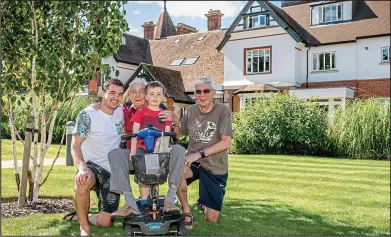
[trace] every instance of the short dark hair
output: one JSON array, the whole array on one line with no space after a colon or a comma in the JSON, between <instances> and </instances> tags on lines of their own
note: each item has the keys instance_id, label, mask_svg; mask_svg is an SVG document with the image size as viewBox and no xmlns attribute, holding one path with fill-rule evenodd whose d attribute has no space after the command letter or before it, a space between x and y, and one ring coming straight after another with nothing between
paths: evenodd
<instances>
[{"instance_id":1,"label":"short dark hair","mask_svg":"<svg viewBox=\"0 0 391 237\"><path fill-rule=\"evenodd\" d=\"M124 86L122 82L118 79L110 79L106 81L105 82L102 86L102 90L105 92L109 89L110 85L115 85L123 88L124 90Z\"/></svg>"},{"instance_id":2,"label":"short dark hair","mask_svg":"<svg viewBox=\"0 0 391 237\"><path fill-rule=\"evenodd\" d=\"M145 88L145 92L146 94L148 93L148 89L150 88L154 88L159 87L163 89L164 96L166 93L166 89L164 85L158 81L152 81L148 83Z\"/></svg>"}]
</instances>

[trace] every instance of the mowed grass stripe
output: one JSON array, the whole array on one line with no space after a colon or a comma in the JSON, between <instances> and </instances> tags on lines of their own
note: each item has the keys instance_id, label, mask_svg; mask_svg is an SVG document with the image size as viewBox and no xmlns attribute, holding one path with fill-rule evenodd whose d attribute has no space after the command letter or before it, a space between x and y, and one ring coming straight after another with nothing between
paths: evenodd
<instances>
[{"instance_id":1,"label":"mowed grass stripe","mask_svg":"<svg viewBox=\"0 0 391 237\"><path fill-rule=\"evenodd\" d=\"M340 166L344 166L349 167L353 166L358 167L388 167L391 161L379 160L360 160L341 158L318 157L304 156L294 156L272 155L229 155L229 161L252 161L250 162L266 161L268 160L272 162L284 162L306 164L334 164Z\"/></svg>"},{"instance_id":2,"label":"mowed grass stripe","mask_svg":"<svg viewBox=\"0 0 391 237\"><path fill-rule=\"evenodd\" d=\"M360 182L369 184L388 185L390 184L390 174L385 173L373 174L351 173L338 173L330 174L326 172L308 172L304 173L299 170L293 169L281 169L277 168L273 169L266 169L250 170L247 168L238 168L230 167L228 171L241 173L245 176L259 176L261 175L283 177L290 177L295 179L300 178L313 178L324 179L330 181L350 182L355 183Z\"/></svg>"},{"instance_id":3,"label":"mowed grass stripe","mask_svg":"<svg viewBox=\"0 0 391 237\"><path fill-rule=\"evenodd\" d=\"M389 185L376 185L357 183L346 182L346 183L333 182L329 182L321 180L311 179L311 176L303 178L303 176L295 176L295 180L292 176L285 178L281 176L272 175L270 176L248 176L237 174L233 174L233 173L229 175L230 180L233 179L240 180L240 182L251 182L255 185L259 185L259 183L264 182L268 183L273 182L273 186L274 185L278 184L285 187L287 185L294 186L292 185L303 186L301 185L311 186L330 187L343 189L347 189L351 191L360 190L364 191L383 192L390 192Z\"/></svg>"},{"instance_id":4,"label":"mowed grass stripe","mask_svg":"<svg viewBox=\"0 0 391 237\"><path fill-rule=\"evenodd\" d=\"M389 171L390 169L390 163L385 161L384 166L380 167L369 167L361 166L363 167L358 167L354 165L343 165L333 164L311 163L307 163L287 162L276 161L266 160L259 159L259 160L244 161L234 160L230 160L229 163L232 167L232 165L238 166L236 165L243 165L245 164L250 166L267 165L272 165L292 167L299 167L311 169L313 168L334 169L332 170L337 169L349 171L349 170L362 171L380 172L385 171Z\"/></svg>"}]
</instances>

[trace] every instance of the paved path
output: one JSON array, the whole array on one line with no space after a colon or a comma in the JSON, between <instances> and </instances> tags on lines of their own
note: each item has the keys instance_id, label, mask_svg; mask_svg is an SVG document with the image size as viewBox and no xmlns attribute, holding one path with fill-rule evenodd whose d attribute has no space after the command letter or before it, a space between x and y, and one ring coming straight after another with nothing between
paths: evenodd
<instances>
[{"instance_id":1,"label":"paved path","mask_svg":"<svg viewBox=\"0 0 391 237\"><path fill-rule=\"evenodd\" d=\"M7 160L5 161L1 161L1 168L13 168L14 166L14 161L12 160ZM44 166L51 166L54 160L53 158L45 158L44 161ZM66 165L66 161L65 158L58 158L55 163L55 165ZM18 160L18 167L22 167L22 160ZM30 162L32 162L31 159Z\"/></svg>"}]
</instances>

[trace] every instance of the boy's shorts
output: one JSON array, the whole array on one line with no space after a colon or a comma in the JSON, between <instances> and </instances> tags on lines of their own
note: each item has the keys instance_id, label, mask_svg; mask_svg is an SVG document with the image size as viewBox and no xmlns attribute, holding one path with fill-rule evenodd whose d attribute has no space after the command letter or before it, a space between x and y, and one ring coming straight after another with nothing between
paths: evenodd
<instances>
[{"instance_id":1,"label":"boy's shorts","mask_svg":"<svg viewBox=\"0 0 391 237\"><path fill-rule=\"evenodd\" d=\"M201 166L199 166L199 163L195 162L190 167L193 174L192 178L186 180L188 185L195 181L199 179L199 198L198 203L207 207L213 209L217 211L221 211L222 207L223 200L225 193L225 188L227 183L228 173L221 175L215 175Z\"/></svg>"}]
</instances>

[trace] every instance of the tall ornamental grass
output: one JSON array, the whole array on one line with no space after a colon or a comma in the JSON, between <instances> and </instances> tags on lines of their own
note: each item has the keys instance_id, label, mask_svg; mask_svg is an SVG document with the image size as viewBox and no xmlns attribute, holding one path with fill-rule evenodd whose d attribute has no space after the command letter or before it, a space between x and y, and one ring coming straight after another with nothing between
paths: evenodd
<instances>
[{"instance_id":1,"label":"tall ornamental grass","mask_svg":"<svg viewBox=\"0 0 391 237\"><path fill-rule=\"evenodd\" d=\"M337 155L345 155L359 159L390 159L390 101L382 102L375 99L359 100L357 99L352 101L347 101L345 109L341 107L334 111L333 120L329 128L328 135L330 144L330 148L334 148Z\"/></svg>"}]
</instances>

